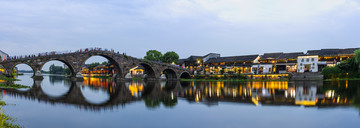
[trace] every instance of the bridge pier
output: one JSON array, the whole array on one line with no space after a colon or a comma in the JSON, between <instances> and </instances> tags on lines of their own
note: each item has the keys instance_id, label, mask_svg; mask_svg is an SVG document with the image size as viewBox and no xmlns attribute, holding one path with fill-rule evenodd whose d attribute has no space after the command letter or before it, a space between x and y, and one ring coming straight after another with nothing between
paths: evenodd
<instances>
[{"instance_id":1,"label":"bridge pier","mask_svg":"<svg viewBox=\"0 0 360 128\"><path fill-rule=\"evenodd\" d=\"M45 78L42 76L33 76L31 77L35 80L43 80Z\"/></svg>"},{"instance_id":2,"label":"bridge pier","mask_svg":"<svg viewBox=\"0 0 360 128\"><path fill-rule=\"evenodd\" d=\"M71 77L71 81L83 81L85 79L82 77Z\"/></svg>"},{"instance_id":3,"label":"bridge pier","mask_svg":"<svg viewBox=\"0 0 360 128\"><path fill-rule=\"evenodd\" d=\"M170 78L166 80L169 81L176 81L180 79L175 78Z\"/></svg>"},{"instance_id":4,"label":"bridge pier","mask_svg":"<svg viewBox=\"0 0 360 128\"><path fill-rule=\"evenodd\" d=\"M78 72L76 75L71 77L71 81L83 81L84 79L81 73L82 72Z\"/></svg>"},{"instance_id":5,"label":"bridge pier","mask_svg":"<svg viewBox=\"0 0 360 128\"><path fill-rule=\"evenodd\" d=\"M32 76L33 79L38 80L43 80L44 78L41 73L40 71L36 71L34 75L35 76Z\"/></svg>"}]
</instances>

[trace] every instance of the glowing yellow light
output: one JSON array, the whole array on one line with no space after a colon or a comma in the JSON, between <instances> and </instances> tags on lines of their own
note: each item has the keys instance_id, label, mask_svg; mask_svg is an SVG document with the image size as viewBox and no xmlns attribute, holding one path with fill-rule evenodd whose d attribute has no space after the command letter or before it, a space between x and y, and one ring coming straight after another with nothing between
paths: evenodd
<instances>
[{"instance_id":1,"label":"glowing yellow light","mask_svg":"<svg viewBox=\"0 0 360 128\"><path fill-rule=\"evenodd\" d=\"M253 96L252 98L252 102L257 106L258 106L258 102Z\"/></svg>"},{"instance_id":2,"label":"glowing yellow light","mask_svg":"<svg viewBox=\"0 0 360 128\"><path fill-rule=\"evenodd\" d=\"M316 105L316 101L295 101L295 104L298 105L311 106L312 106Z\"/></svg>"}]
</instances>

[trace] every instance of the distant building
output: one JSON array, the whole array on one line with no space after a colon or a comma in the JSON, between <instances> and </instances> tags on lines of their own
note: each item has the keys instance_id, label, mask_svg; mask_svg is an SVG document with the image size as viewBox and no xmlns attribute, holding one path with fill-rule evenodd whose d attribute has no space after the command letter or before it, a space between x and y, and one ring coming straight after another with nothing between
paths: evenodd
<instances>
[{"instance_id":1,"label":"distant building","mask_svg":"<svg viewBox=\"0 0 360 128\"><path fill-rule=\"evenodd\" d=\"M3 61L5 60L10 56L4 52L0 50L0 61Z\"/></svg>"}]
</instances>

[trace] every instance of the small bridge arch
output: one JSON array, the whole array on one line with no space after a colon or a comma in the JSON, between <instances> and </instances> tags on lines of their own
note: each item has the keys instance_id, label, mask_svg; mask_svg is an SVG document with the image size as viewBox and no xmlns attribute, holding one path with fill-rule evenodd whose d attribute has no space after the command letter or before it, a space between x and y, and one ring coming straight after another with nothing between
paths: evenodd
<instances>
[{"instance_id":1,"label":"small bridge arch","mask_svg":"<svg viewBox=\"0 0 360 128\"><path fill-rule=\"evenodd\" d=\"M176 73L173 69L169 68L166 69L161 72L164 74L165 74L167 80L177 80L178 78Z\"/></svg>"}]
</instances>

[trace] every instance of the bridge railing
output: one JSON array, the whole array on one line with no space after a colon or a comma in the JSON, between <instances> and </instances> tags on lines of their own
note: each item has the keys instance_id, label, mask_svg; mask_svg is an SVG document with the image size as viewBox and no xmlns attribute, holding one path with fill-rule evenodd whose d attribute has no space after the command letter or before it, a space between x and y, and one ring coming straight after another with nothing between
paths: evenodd
<instances>
[{"instance_id":1,"label":"bridge railing","mask_svg":"<svg viewBox=\"0 0 360 128\"><path fill-rule=\"evenodd\" d=\"M10 56L5 60L12 60L21 59L30 58L41 57L55 55L60 55L76 53L86 52L93 51L100 51L111 52L115 53L116 52L112 49L106 49L106 48L104 49L95 47L93 48L89 48L81 49L74 51L69 50L65 51L57 51L45 52L36 54L26 55Z\"/></svg>"}]
</instances>

